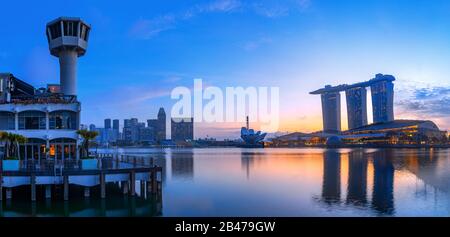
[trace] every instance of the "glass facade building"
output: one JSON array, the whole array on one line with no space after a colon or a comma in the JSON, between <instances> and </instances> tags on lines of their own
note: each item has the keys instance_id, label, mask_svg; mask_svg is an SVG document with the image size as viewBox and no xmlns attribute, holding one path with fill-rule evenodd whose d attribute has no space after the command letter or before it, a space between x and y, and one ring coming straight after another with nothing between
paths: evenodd
<instances>
[{"instance_id":1,"label":"glass facade building","mask_svg":"<svg viewBox=\"0 0 450 237\"><path fill-rule=\"evenodd\" d=\"M329 93L325 93L321 95L322 105L323 124L323 128L325 132L332 132L332 133L341 131L341 123L340 100L340 96L339 92L333 92Z\"/></svg>"},{"instance_id":2,"label":"glass facade building","mask_svg":"<svg viewBox=\"0 0 450 237\"><path fill-rule=\"evenodd\" d=\"M347 113L348 123L348 129L352 129L360 127L367 125L367 92L365 87L356 87L358 88L353 88L346 90Z\"/></svg>"}]
</instances>

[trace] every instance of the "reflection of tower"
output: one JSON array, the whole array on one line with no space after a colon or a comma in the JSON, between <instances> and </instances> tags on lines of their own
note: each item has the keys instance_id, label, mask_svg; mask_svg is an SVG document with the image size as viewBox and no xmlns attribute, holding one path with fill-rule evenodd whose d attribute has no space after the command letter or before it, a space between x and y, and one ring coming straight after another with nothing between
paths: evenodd
<instances>
[{"instance_id":1,"label":"reflection of tower","mask_svg":"<svg viewBox=\"0 0 450 237\"><path fill-rule=\"evenodd\" d=\"M340 153L334 150L327 150L324 154L323 160L324 164L323 174L322 197L325 202L330 204L335 203L340 201L340 191L341 193L340 187L341 183L340 182L340 171L341 167L340 162Z\"/></svg>"},{"instance_id":2,"label":"reflection of tower","mask_svg":"<svg viewBox=\"0 0 450 237\"><path fill-rule=\"evenodd\" d=\"M352 151L349 155L349 163L348 182L347 199L347 203L351 203L357 205L362 205L366 204L367 200L367 165L368 163L363 151Z\"/></svg>"},{"instance_id":3,"label":"reflection of tower","mask_svg":"<svg viewBox=\"0 0 450 237\"><path fill-rule=\"evenodd\" d=\"M255 160L255 153L244 153L242 150L241 155L241 167L244 168L245 168L246 174L247 179L250 179L250 170L253 168Z\"/></svg>"},{"instance_id":4,"label":"reflection of tower","mask_svg":"<svg viewBox=\"0 0 450 237\"><path fill-rule=\"evenodd\" d=\"M376 152L373 158L374 174L374 179L372 199L372 208L382 214L393 214L394 210L394 193L393 195L394 187L394 167L390 158L391 154L387 154L387 151Z\"/></svg>"},{"instance_id":5,"label":"reflection of tower","mask_svg":"<svg viewBox=\"0 0 450 237\"><path fill-rule=\"evenodd\" d=\"M76 89L77 61L78 57L82 56L86 53L89 38L90 26L78 18L61 17L47 24L47 35L50 51L52 55L59 58L60 68L60 79L61 93L68 95L76 95Z\"/></svg>"},{"instance_id":6,"label":"reflection of tower","mask_svg":"<svg viewBox=\"0 0 450 237\"><path fill-rule=\"evenodd\" d=\"M193 178L194 172L194 165L193 152L191 151L188 151L180 153L176 152L172 153L171 157L172 177Z\"/></svg>"}]
</instances>

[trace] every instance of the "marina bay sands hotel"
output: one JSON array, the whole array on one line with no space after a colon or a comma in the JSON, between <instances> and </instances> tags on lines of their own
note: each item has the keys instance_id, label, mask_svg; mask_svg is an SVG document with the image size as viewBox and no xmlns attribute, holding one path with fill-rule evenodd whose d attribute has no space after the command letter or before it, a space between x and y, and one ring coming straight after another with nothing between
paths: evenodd
<instances>
[{"instance_id":1,"label":"marina bay sands hotel","mask_svg":"<svg viewBox=\"0 0 450 237\"><path fill-rule=\"evenodd\" d=\"M394 120L393 101L394 89L393 81L395 81L394 77L390 75L377 74L374 78L368 81L358 83L350 85L346 85L332 86L328 85L321 89L309 93L315 95L321 95L323 122L323 132L336 133L341 131L341 117L340 102L341 104L340 92L345 91L347 106L348 124L349 130L362 127L368 124L367 115L367 87L371 88L373 115L373 122L376 124L390 122Z\"/></svg>"}]
</instances>

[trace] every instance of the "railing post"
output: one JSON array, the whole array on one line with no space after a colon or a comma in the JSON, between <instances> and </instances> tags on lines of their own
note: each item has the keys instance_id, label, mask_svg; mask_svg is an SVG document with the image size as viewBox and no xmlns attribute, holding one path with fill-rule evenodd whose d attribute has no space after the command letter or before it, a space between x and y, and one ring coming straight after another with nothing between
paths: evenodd
<instances>
[{"instance_id":1,"label":"railing post","mask_svg":"<svg viewBox=\"0 0 450 237\"><path fill-rule=\"evenodd\" d=\"M33 171L30 178L31 190L31 201L36 201L36 176L34 172Z\"/></svg>"},{"instance_id":2,"label":"railing post","mask_svg":"<svg viewBox=\"0 0 450 237\"><path fill-rule=\"evenodd\" d=\"M100 174L100 178L101 192L101 197L103 200L106 196L106 188L105 179L105 175L102 171Z\"/></svg>"},{"instance_id":3,"label":"railing post","mask_svg":"<svg viewBox=\"0 0 450 237\"><path fill-rule=\"evenodd\" d=\"M69 178L66 174L63 179L64 179L64 201L68 201L69 199Z\"/></svg>"},{"instance_id":4,"label":"railing post","mask_svg":"<svg viewBox=\"0 0 450 237\"><path fill-rule=\"evenodd\" d=\"M136 183L135 172L134 170L130 172L130 186L131 196L135 196L135 189Z\"/></svg>"}]
</instances>

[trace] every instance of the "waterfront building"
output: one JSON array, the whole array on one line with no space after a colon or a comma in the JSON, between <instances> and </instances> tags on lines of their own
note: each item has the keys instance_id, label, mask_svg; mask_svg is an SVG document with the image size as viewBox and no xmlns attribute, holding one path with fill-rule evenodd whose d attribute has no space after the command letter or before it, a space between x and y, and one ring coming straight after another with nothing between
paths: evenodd
<instances>
[{"instance_id":1,"label":"waterfront building","mask_svg":"<svg viewBox=\"0 0 450 237\"><path fill-rule=\"evenodd\" d=\"M104 128L107 129L111 129L111 119L105 119L104 122Z\"/></svg>"},{"instance_id":2,"label":"waterfront building","mask_svg":"<svg viewBox=\"0 0 450 237\"><path fill-rule=\"evenodd\" d=\"M340 98L340 94L337 92L328 92L330 93L325 93L321 95L322 108L323 122L323 127L324 131L329 132L337 133L337 132L341 131Z\"/></svg>"},{"instance_id":3,"label":"waterfront building","mask_svg":"<svg viewBox=\"0 0 450 237\"><path fill-rule=\"evenodd\" d=\"M127 142L137 142L139 137L138 120L137 118L132 118L130 119L125 119L124 121L123 136L123 140L125 140Z\"/></svg>"},{"instance_id":4,"label":"waterfront building","mask_svg":"<svg viewBox=\"0 0 450 237\"><path fill-rule=\"evenodd\" d=\"M172 118L171 121L171 137L172 141L189 141L194 139L194 118Z\"/></svg>"},{"instance_id":5,"label":"waterfront building","mask_svg":"<svg viewBox=\"0 0 450 237\"><path fill-rule=\"evenodd\" d=\"M151 142L155 141L154 133L154 129L151 127L140 127L139 130L139 142L149 143L153 143Z\"/></svg>"},{"instance_id":6,"label":"waterfront building","mask_svg":"<svg viewBox=\"0 0 450 237\"><path fill-rule=\"evenodd\" d=\"M250 129L249 121L249 117L247 115L246 120L246 127L242 127L241 130L241 138L247 146L248 145L254 146L258 145L262 144L262 143L265 138L267 134L268 133L263 133L260 131L255 132L254 129Z\"/></svg>"},{"instance_id":7,"label":"waterfront building","mask_svg":"<svg viewBox=\"0 0 450 237\"><path fill-rule=\"evenodd\" d=\"M393 104L394 96L394 88L393 81L396 79L392 76L388 75L377 74L375 78L370 81L374 80L377 81L370 85L372 96L373 118L373 123L382 123L389 122L394 120L394 108Z\"/></svg>"},{"instance_id":8,"label":"waterfront building","mask_svg":"<svg viewBox=\"0 0 450 237\"><path fill-rule=\"evenodd\" d=\"M113 122L113 126L112 128L115 135L116 141L121 139L120 132L120 120L118 119L114 119Z\"/></svg>"},{"instance_id":9,"label":"waterfront building","mask_svg":"<svg viewBox=\"0 0 450 237\"><path fill-rule=\"evenodd\" d=\"M323 131L326 132L339 133L341 130L340 97L340 92L345 91L346 95L348 124L349 129L357 128L368 124L367 117L367 93L366 88L371 87L373 113L374 123L381 123L394 121L393 105L394 91L393 81L395 81L395 77L389 75L377 74L374 78L368 81L353 84L349 85L345 84L337 86L332 86L328 85L321 89L309 93L315 95L321 95L323 124Z\"/></svg>"},{"instance_id":10,"label":"waterfront building","mask_svg":"<svg viewBox=\"0 0 450 237\"><path fill-rule=\"evenodd\" d=\"M165 108L160 108L157 117L157 119L151 119L147 120L147 123L148 127L152 128L154 132L154 137L156 141L162 141L166 139L166 115L164 109Z\"/></svg>"},{"instance_id":11,"label":"waterfront building","mask_svg":"<svg viewBox=\"0 0 450 237\"><path fill-rule=\"evenodd\" d=\"M447 144L447 131L440 131L437 125L433 121L415 120L396 120L391 122L367 125L362 127L345 131L338 135L334 134L320 132L307 134L303 133L294 133L282 136L272 139L268 146L285 147L325 145L333 139L335 145L418 145Z\"/></svg>"},{"instance_id":12,"label":"waterfront building","mask_svg":"<svg viewBox=\"0 0 450 237\"><path fill-rule=\"evenodd\" d=\"M51 55L59 58L60 70L60 87L54 86L48 86L47 90L36 89L31 85L19 79L10 73L0 73L0 130L24 136L28 139L27 143L20 145L20 159L42 159L46 158L61 159L78 158L79 137L77 131L80 126L80 119L81 105L76 96L76 66L78 58L86 54L90 26L79 18L59 18L47 24L46 33Z\"/></svg>"},{"instance_id":13,"label":"waterfront building","mask_svg":"<svg viewBox=\"0 0 450 237\"><path fill-rule=\"evenodd\" d=\"M348 119L348 125L349 129L352 129L364 126L368 124L367 117L367 92L365 87L357 87L355 88L350 88L346 90L347 111Z\"/></svg>"}]
</instances>

